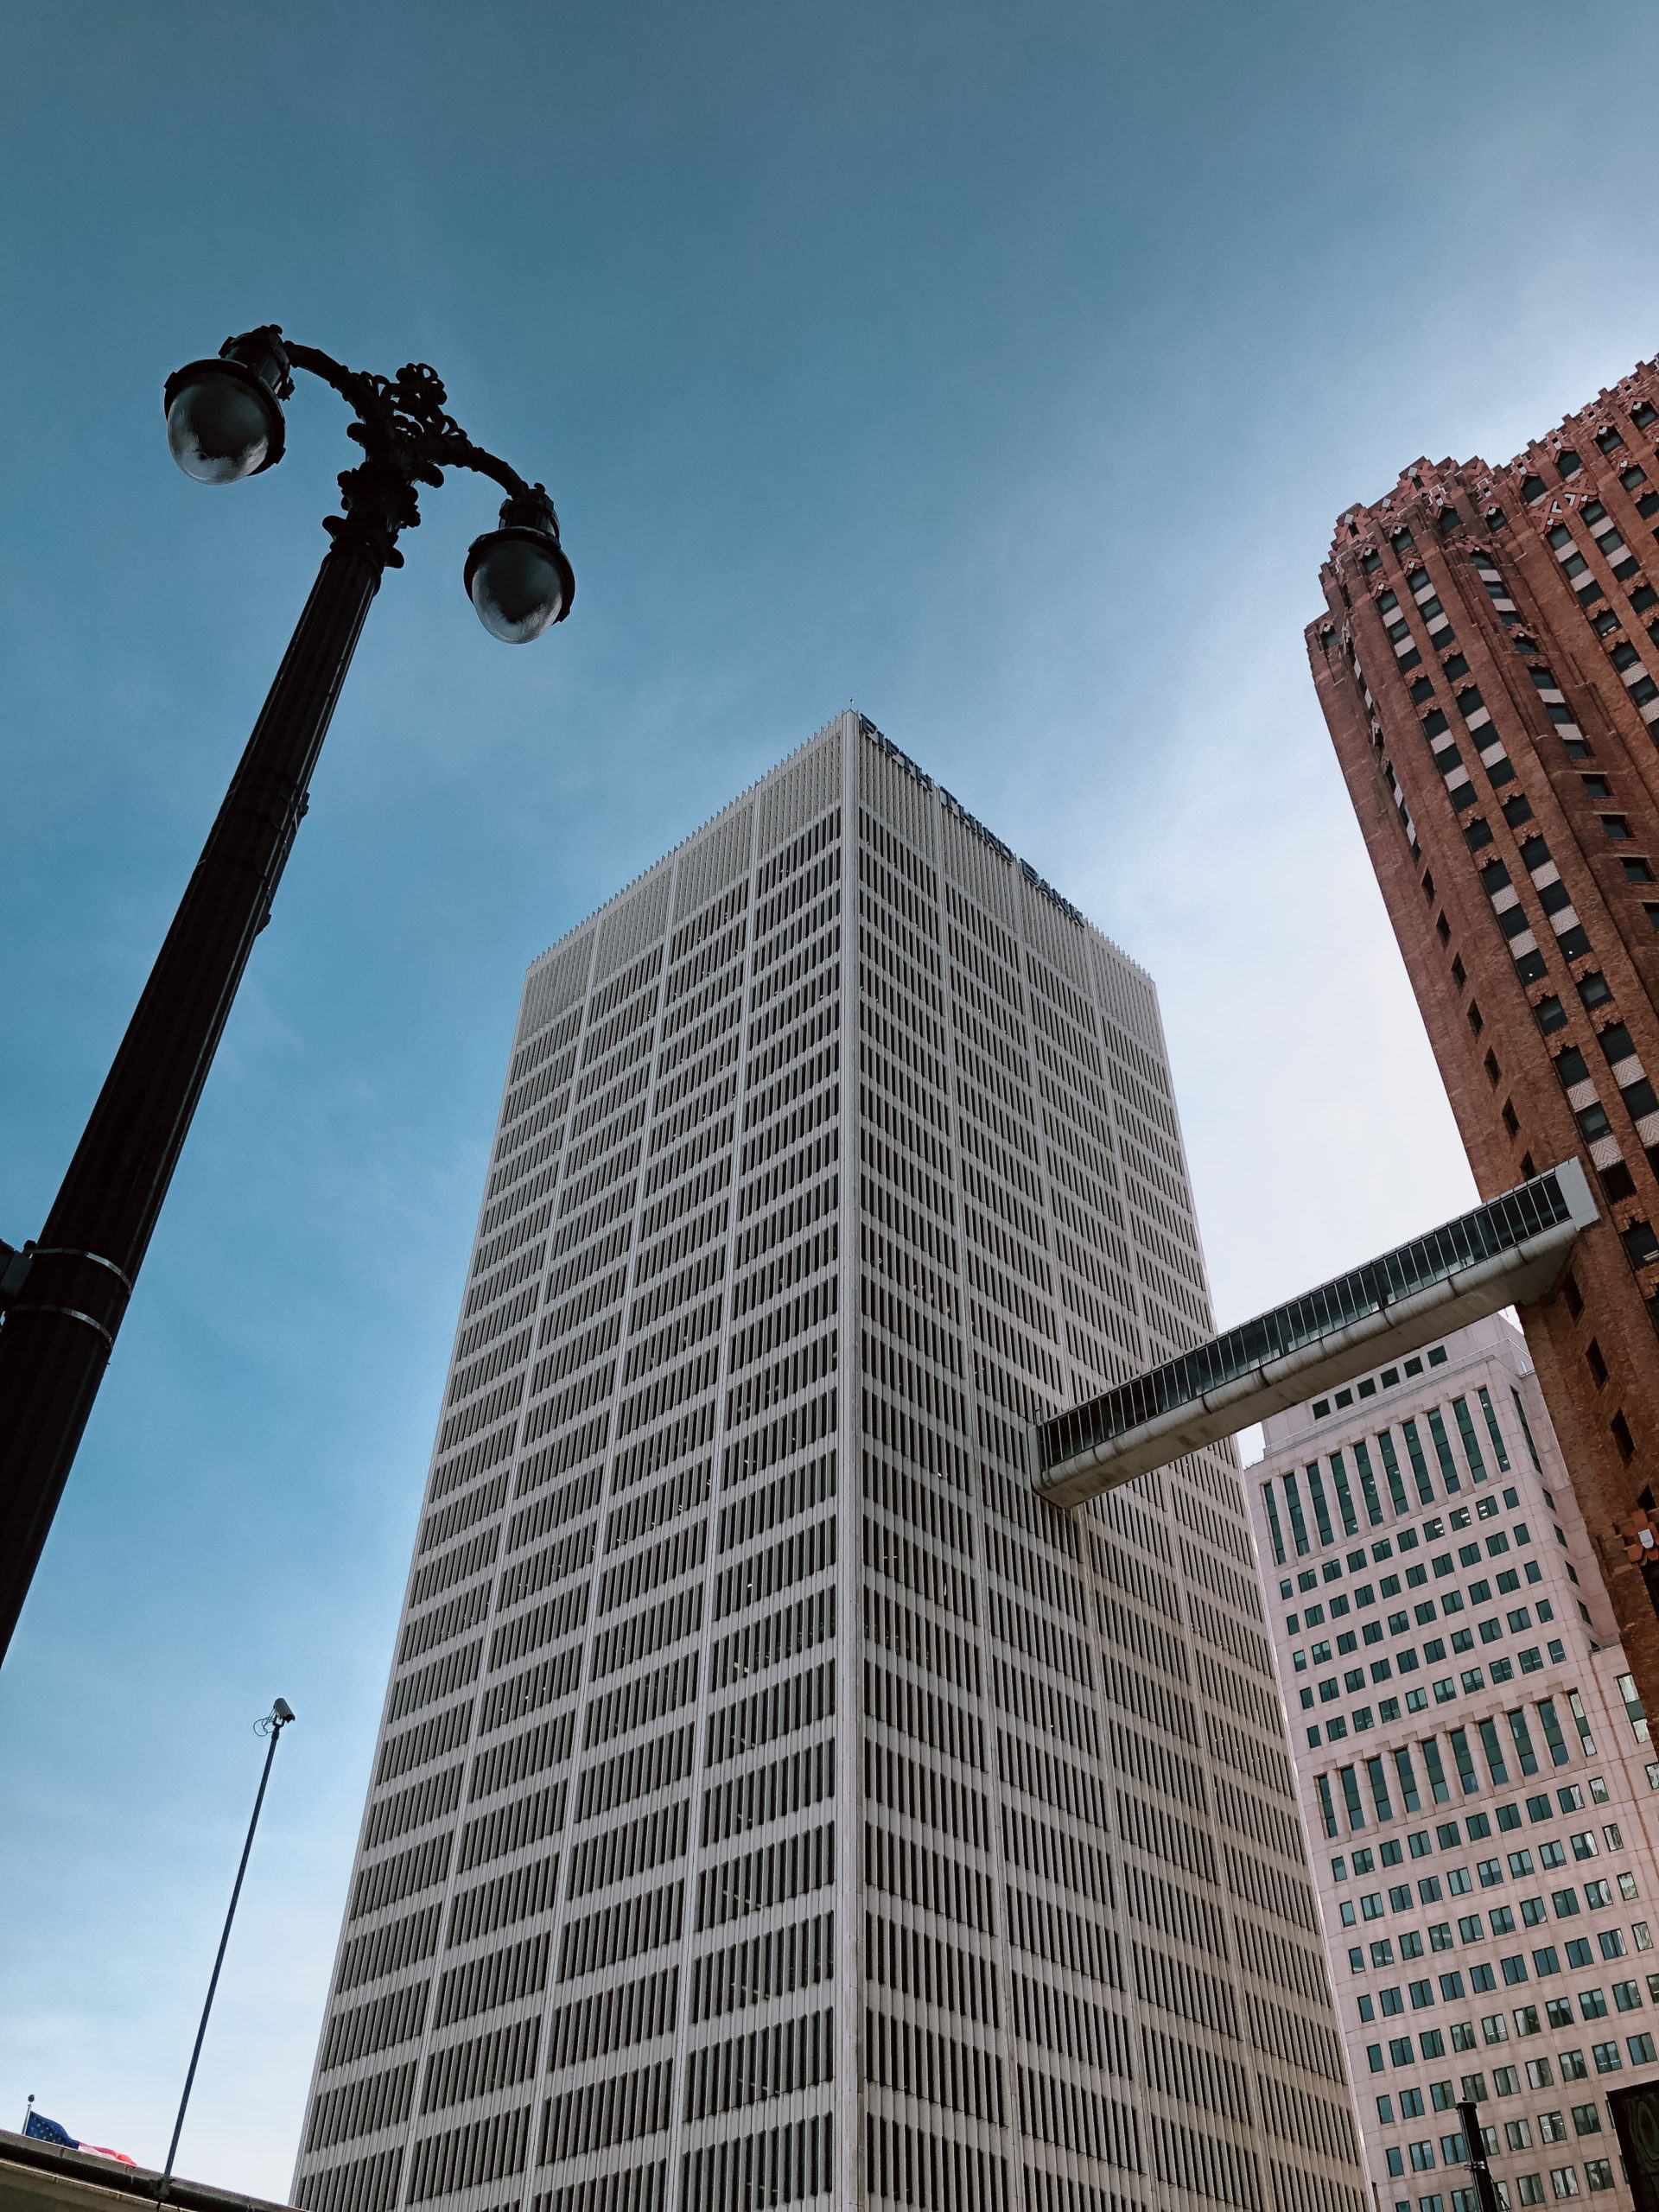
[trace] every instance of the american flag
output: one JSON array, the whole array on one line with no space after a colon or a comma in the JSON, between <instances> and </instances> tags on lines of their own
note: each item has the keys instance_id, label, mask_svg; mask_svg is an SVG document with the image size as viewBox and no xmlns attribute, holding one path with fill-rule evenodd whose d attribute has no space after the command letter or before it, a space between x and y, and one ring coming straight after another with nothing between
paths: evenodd
<instances>
[{"instance_id":1,"label":"american flag","mask_svg":"<svg viewBox=\"0 0 1659 2212\"><path fill-rule=\"evenodd\" d=\"M132 2166L136 2162L125 2153L75 2139L60 2125L35 2110L30 2105L23 2132L25 2136L105 2158Z\"/></svg>"}]
</instances>

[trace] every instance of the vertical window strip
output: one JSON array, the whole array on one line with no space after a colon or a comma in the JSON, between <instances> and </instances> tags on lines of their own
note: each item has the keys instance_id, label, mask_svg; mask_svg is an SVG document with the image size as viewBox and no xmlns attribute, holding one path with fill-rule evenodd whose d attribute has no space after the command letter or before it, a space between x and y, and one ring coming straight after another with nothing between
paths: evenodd
<instances>
[{"instance_id":1,"label":"vertical window strip","mask_svg":"<svg viewBox=\"0 0 1659 2212\"><path fill-rule=\"evenodd\" d=\"M1461 1787L1465 1795L1476 1792L1479 1787L1471 1751L1465 1729L1459 1728L1450 1731L1448 1738Z\"/></svg>"},{"instance_id":2,"label":"vertical window strip","mask_svg":"<svg viewBox=\"0 0 1659 2212\"><path fill-rule=\"evenodd\" d=\"M1338 1771L1342 1786L1345 1807L1351 1828L1357 1831L1363 1829L1364 1822L1356 1771L1353 1767L1345 1767Z\"/></svg>"},{"instance_id":3,"label":"vertical window strip","mask_svg":"<svg viewBox=\"0 0 1659 2212\"><path fill-rule=\"evenodd\" d=\"M1452 1408L1459 1431L1466 1460L1471 1471L1473 1480L1478 1485L1487 1479L1487 1471L1480 1450L1472 1419L1465 1399L1460 1397L1452 1401Z\"/></svg>"},{"instance_id":4,"label":"vertical window strip","mask_svg":"<svg viewBox=\"0 0 1659 2212\"><path fill-rule=\"evenodd\" d=\"M1489 1392L1484 1386L1479 1386L1478 1392L1498 1471L1504 1473L1511 1471L1503 1440Z\"/></svg>"},{"instance_id":5,"label":"vertical window strip","mask_svg":"<svg viewBox=\"0 0 1659 2212\"><path fill-rule=\"evenodd\" d=\"M1281 1567L1287 1563L1281 1528L1278 1514L1273 1482L1269 1479L1262 1484L1261 1487L1275 1561Z\"/></svg>"},{"instance_id":6,"label":"vertical window strip","mask_svg":"<svg viewBox=\"0 0 1659 2212\"><path fill-rule=\"evenodd\" d=\"M1430 1409L1427 1417L1435 1447L1444 1486L1447 1495L1453 1495L1460 1490L1461 1482L1447 1438L1443 1417L1439 1408Z\"/></svg>"},{"instance_id":7,"label":"vertical window strip","mask_svg":"<svg viewBox=\"0 0 1659 2212\"><path fill-rule=\"evenodd\" d=\"M1339 1833L1328 1775L1320 1775L1316 1780L1325 1835L1330 1839L1336 1839Z\"/></svg>"},{"instance_id":8,"label":"vertical window strip","mask_svg":"<svg viewBox=\"0 0 1659 2212\"><path fill-rule=\"evenodd\" d=\"M1434 1503L1434 1494L1414 1420L1408 1419L1402 1424L1421 1501L1425 1506Z\"/></svg>"},{"instance_id":9,"label":"vertical window strip","mask_svg":"<svg viewBox=\"0 0 1659 2212\"><path fill-rule=\"evenodd\" d=\"M1322 1547L1330 1545L1334 1540L1324 1485L1318 1460L1307 1465L1306 1471L1307 1477L1310 1497Z\"/></svg>"},{"instance_id":10,"label":"vertical window strip","mask_svg":"<svg viewBox=\"0 0 1659 2212\"><path fill-rule=\"evenodd\" d=\"M1422 1808L1409 1750L1403 1747L1394 1753L1395 1769L1404 1810L1409 1814L1417 1814Z\"/></svg>"},{"instance_id":11,"label":"vertical window strip","mask_svg":"<svg viewBox=\"0 0 1659 2212\"><path fill-rule=\"evenodd\" d=\"M1331 1453L1330 1463L1338 1510L1344 1535L1351 1537L1357 1534L1357 1524L1347 1473L1342 1452L1338 1451ZM1357 1461L1364 1446L1361 1444L1355 1447Z\"/></svg>"},{"instance_id":12,"label":"vertical window strip","mask_svg":"<svg viewBox=\"0 0 1659 2212\"><path fill-rule=\"evenodd\" d=\"M1581 1749L1586 1757L1594 1758L1597 1754L1590 1721L1586 1713L1580 1694L1574 1690L1568 1693L1568 1702L1580 1740Z\"/></svg>"},{"instance_id":13,"label":"vertical window strip","mask_svg":"<svg viewBox=\"0 0 1659 2212\"><path fill-rule=\"evenodd\" d=\"M1438 1740L1431 1737L1421 1744L1426 1770L1429 1777L1433 1802L1439 1805L1448 1802L1450 1794Z\"/></svg>"},{"instance_id":14,"label":"vertical window strip","mask_svg":"<svg viewBox=\"0 0 1659 2212\"><path fill-rule=\"evenodd\" d=\"M1522 1776L1535 1776L1538 1770L1538 1760L1528 1724L1525 1712L1523 1708L1509 1712L1507 1717Z\"/></svg>"},{"instance_id":15,"label":"vertical window strip","mask_svg":"<svg viewBox=\"0 0 1659 2212\"><path fill-rule=\"evenodd\" d=\"M1519 1393L1512 1388L1511 1395L1516 1414L1535 1469L1541 1474L1542 1470Z\"/></svg>"},{"instance_id":16,"label":"vertical window strip","mask_svg":"<svg viewBox=\"0 0 1659 2212\"><path fill-rule=\"evenodd\" d=\"M1382 1501L1376 1494L1376 1477L1371 1471L1371 1455L1363 1444L1354 1446L1354 1463L1360 1471L1360 1496L1365 1502L1365 1510L1375 1529L1382 1526ZM1382 1448L1382 1465L1394 1465L1394 1447L1385 1432L1377 1440ZM1405 1493L1400 1493L1400 1510L1405 1514Z\"/></svg>"},{"instance_id":17,"label":"vertical window strip","mask_svg":"<svg viewBox=\"0 0 1659 2212\"><path fill-rule=\"evenodd\" d=\"M1368 1758L1365 1763L1367 1776L1379 1823L1387 1823L1394 1817L1388 1790L1387 1775L1383 1759L1380 1757Z\"/></svg>"},{"instance_id":18,"label":"vertical window strip","mask_svg":"<svg viewBox=\"0 0 1659 2212\"><path fill-rule=\"evenodd\" d=\"M1509 1779L1502 1744L1495 1722L1489 1719L1477 1723L1484 1753L1494 1785L1500 1787L1506 1786Z\"/></svg>"},{"instance_id":19,"label":"vertical window strip","mask_svg":"<svg viewBox=\"0 0 1659 2212\"><path fill-rule=\"evenodd\" d=\"M1396 1512L1404 1515L1410 1510L1391 1433L1386 1429L1380 1433L1377 1439L1391 1499ZM1379 1508L1373 1515L1373 1521L1380 1522L1383 1516Z\"/></svg>"},{"instance_id":20,"label":"vertical window strip","mask_svg":"<svg viewBox=\"0 0 1659 2212\"><path fill-rule=\"evenodd\" d=\"M1539 1700L1537 1707L1546 1741L1549 1748L1553 1764L1559 1767L1569 1763L1570 1756L1553 1699Z\"/></svg>"},{"instance_id":21,"label":"vertical window strip","mask_svg":"<svg viewBox=\"0 0 1659 2212\"><path fill-rule=\"evenodd\" d=\"M1296 1552L1299 1556L1306 1556L1311 1549L1306 1522L1294 1472L1287 1471L1282 1478Z\"/></svg>"},{"instance_id":22,"label":"vertical window strip","mask_svg":"<svg viewBox=\"0 0 1659 2212\"><path fill-rule=\"evenodd\" d=\"M1637 1689L1632 1674L1625 1673L1617 1676L1617 1685L1636 1739L1645 1744L1650 1740L1649 1730L1643 1706Z\"/></svg>"}]
</instances>

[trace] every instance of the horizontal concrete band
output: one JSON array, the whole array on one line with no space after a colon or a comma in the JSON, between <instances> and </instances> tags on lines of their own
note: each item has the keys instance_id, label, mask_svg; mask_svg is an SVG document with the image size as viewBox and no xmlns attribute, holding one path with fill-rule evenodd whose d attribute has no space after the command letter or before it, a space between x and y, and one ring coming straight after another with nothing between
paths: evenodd
<instances>
[{"instance_id":1,"label":"horizontal concrete band","mask_svg":"<svg viewBox=\"0 0 1659 2212\"><path fill-rule=\"evenodd\" d=\"M1072 1456L1039 1477L1033 1487L1052 1503L1070 1508L1335 1386L1476 1319L1541 1297L1552 1289L1577 1238L1599 1217L1581 1165L1575 1157L1553 1170L1568 1208L1568 1218L1345 1325Z\"/></svg>"}]
</instances>

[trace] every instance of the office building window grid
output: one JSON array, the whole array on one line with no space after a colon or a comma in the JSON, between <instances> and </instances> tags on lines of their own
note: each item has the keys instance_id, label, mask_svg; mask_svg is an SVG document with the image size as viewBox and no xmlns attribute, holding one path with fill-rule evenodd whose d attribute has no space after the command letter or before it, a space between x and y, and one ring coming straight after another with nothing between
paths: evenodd
<instances>
[{"instance_id":1,"label":"office building window grid","mask_svg":"<svg viewBox=\"0 0 1659 2212\"><path fill-rule=\"evenodd\" d=\"M1211 1321L1155 999L1147 980L860 717L848 715L531 970L469 1275L295 2191L308 2212L453 2202L472 2208L736 2207L832 2198L952 2207L1145 2207L1154 2197L1359 2212L1359 2171L1235 1466L1208 1451L1068 1519L1031 1496L1027 1422L1186 1347Z\"/></svg>"},{"instance_id":2,"label":"office building window grid","mask_svg":"<svg viewBox=\"0 0 1659 2212\"><path fill-rule=\"evenodd\" d=\"M1497 1319L1468 1329L1267 1424L1268 1455L1249 1478L1274 1643L1371 2177L1384 2205L1422 2205L1405 2190L1468 2196L1452 2105L1465 2095L1479 2102L1495 2171L1510 2204L1625 2189L1599 2093L1654 2064L1659 1986L1651 1932L1659 1876L1659 1767L1553 1430L1515 1330ZM1316 1479L1331 1507L1326 1528L1311 1505ZM1389 1478L1373 1484L1356 1473L1387 1465Z\"/></svg>"}]
</instances>

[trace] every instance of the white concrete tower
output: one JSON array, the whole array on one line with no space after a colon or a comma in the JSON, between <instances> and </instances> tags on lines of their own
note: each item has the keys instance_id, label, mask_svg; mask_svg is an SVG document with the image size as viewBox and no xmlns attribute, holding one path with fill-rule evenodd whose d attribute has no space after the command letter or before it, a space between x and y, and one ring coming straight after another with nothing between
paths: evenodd
<instances>
[{"instance_id":1,"label":"white concrete tower","mask_svg":"<svg viewBox=\"0 0 1659 2212\"><path fill-rule=\"evenodd\" d=\"M1069 1517L1030 1495L1026 1424L1207 1334L1211 1313L1154 993L1149 979L866 721L846 713L530 969L430 1472L294 2189L308 2212L750 2212L804 2200L971 2212L1362 2212L1359 2159L1237 1475L1229 1453L1210 1451Z\"/></svg>"}]
</instances>

